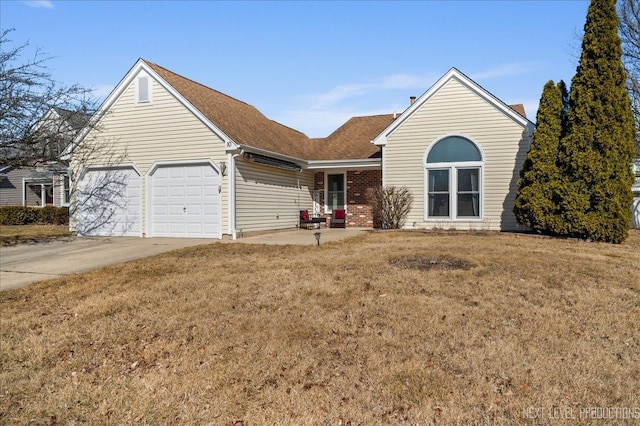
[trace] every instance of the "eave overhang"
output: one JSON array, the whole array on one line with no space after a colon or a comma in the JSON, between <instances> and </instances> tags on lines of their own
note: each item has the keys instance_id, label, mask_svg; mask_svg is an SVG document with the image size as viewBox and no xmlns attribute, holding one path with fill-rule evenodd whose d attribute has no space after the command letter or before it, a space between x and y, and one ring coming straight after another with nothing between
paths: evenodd
<instances>
[{"instance_id":1,"label":"eave overhang","mask_svg":"<svg viewBox=\"0 0 640 426\"><path fill-rule=\"evenodd\" d=\"M381 169L382 165L382 158L368 158L366 159L333 160L316 160L308 161L305 168L309 170L332 169Z\"/></svg>"}]
</instances>

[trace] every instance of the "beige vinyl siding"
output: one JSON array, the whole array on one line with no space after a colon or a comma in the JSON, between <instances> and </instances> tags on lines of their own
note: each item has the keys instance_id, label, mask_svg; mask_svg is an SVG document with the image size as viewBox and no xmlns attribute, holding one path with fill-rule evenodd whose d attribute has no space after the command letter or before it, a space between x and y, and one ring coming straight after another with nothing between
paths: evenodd
<instances>
[{"instance_id":1,"label":"beige vinyl siding","mask_svg":"<svg viewBox=\"0 0 640 426\"><path fill-rule=\"evenodd\" d=\"M244 233L248 232L283 229L296 227L299 222L299 209L312 209L312 199L311 190L313 186L313 173L308 171L291 171L273 167L258 165L239 159L236 164L236 227Z\"/></svg>"},{"instance_id":2,"label":"beige vinyl siding","mask_svg":"<svg viewBox=\"0 0 640 426\"><path fill-rule=\"evenodd\" d=\"M412 190L414 197L413 207L406 221L407 227L438 227L464 229L483 229L508 230L519 229L512 211L514 203L520 169L530 142L523 126L515 121L453 77L386 138L387 142L384 153L384 173L386 185L406 185ZM484 215L481 221L425 221L425 154L433 143L448 135L461 135L477 143L483 152L485 162L483 172L484 177L482 198Z\"/></svg>"},{"instance_id":3,"label":"beige vinyl siding","mask_svg":"<svg viewBox=\"0 0 640 426\"><path fill-rule=\"evenodd\" d=\"M148 104L136 104L135 91L135 77L111 107L96 129L86 138L91 143L98 142L101 147L108 147L90 162L96 164L117 162L134 165L142 176L142 232L147 235L147 193L150 169L155 163L159 163L201 160L212 160L218 169L221 161L227 160L223 141L168 91L156 81L152 79L152 102ZM228 178L222 177L221 199L222 214L221 221L223 234L229 234L228 225Z\"/></svg>"}]
</instances>

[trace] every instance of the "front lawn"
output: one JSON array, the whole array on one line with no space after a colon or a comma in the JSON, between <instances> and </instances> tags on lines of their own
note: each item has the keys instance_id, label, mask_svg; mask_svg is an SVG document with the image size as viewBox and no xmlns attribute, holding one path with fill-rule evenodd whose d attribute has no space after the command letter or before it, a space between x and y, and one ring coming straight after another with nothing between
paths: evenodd
<instances>
[{"instance_id":1,"label":"front lawn","mask_svg":"<svg viewBox=\"0 0 640 426\"><path fill-rule=\"evenodd\" d=\"M599 425L640 421L640 232L634 230L626 243L614 245L496 233L486 235L407 232L377 232L341 242L312 247L217 244L189 248L80 275L68 276L0 294L0 424L206 424L235 425L516 424L588 424L598 415L610 416Z\"/></svg>"},{"instance_id":2,"label":"front lawn","mask_svg":"<svg viewBox=\"0 0 640 426\"><path fill-rule=\"evenodd\" d=\"M68 225L22 225L12 226L0 225L0 246L9 246L22 243L47 241L58 238L71 236Z\"/></svg>"}]
</instances>

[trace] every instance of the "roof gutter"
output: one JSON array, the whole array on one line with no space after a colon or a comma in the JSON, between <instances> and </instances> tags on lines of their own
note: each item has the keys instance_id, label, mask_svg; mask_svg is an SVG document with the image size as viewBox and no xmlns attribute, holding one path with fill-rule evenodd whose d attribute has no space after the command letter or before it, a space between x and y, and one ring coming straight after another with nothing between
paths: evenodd
<instances>
[{"instance_id":1,"label":"roof gutter","mask_svg":"<svg viewBox=\"0 0 640 426\"><path fill-rule=\"evenodd\" d=\"M280 160L293 163L297 163L301 165L301 166L307 163L307 160L282 154L246 145L237 145L242 150L248 152L262 155L274 158Z\"/></svg>"}]
</instances>

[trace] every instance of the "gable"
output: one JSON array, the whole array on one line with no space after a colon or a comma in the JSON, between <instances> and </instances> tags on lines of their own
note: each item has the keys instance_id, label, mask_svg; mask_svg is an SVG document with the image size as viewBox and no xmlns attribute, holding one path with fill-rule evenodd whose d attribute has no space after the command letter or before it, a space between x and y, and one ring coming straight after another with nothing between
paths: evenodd
<instances>
[{"instance_id":1,"label":"gable","mask_svg":"<svg viewBox=\"0 0 640 426\"><path fill-rule=\"evenodd\" d=\"M171 96L189 112L193 118L197 119L216 136L224 142L227 148L236 146L231 139L178 92L152 69L144 60L139 59L118 84L99 107L97 111L88 121L87 125L78 134L71 145L65 151L64 155L69 155L73 150L77 146L87 137L92 133L94 128L101 126L104 119L111 115L115 104L129 91L128 96L134 103L138 103L137 80L138 76L143 75L149 75L149 105L153 105L153 91L159 88Z\"/></svg>"},{"instance_id":2,"label":"gable","mask_svg":"<svg viewBox=\"0 0 640 426\"><path fill-rule=\"evenodd\" d=\"M143 69L138 69L125 79L117 92L118 96L111 101L107 109L103 111L96 129L91 131L86 137L89 146L99 146L97 158L91 162L102 164L126 161L133 163L144 173L150 168L153 163L158 161L189 160L225 156L225 141L215 132L167 87L166 82ZM145 73L148 80L148 100L140 103L138 88L139 82L137 77L139 73Z\"/></svg>"},{"instance_id":3,"label":"gable","mask_svg":"<svg viewBox=\"0 0 640 426\"><path fill-rule=\"evenodd\" d=\"M533 129L533 124L518 111L501 101L455 68L452 68L419 98L396 120L379 134L372 142L377 145L385 145L394 131L412 119L413 116L435 97L442 97L443 90L453 103L463 95L467 103L458 103L456 107L462 119L471 121L480 112L475 109L482 106L486 114L486 107L491 108L512 122L523 128ZM447 108L451 111L453 107Z\"/></svg>"}]
</instances>

